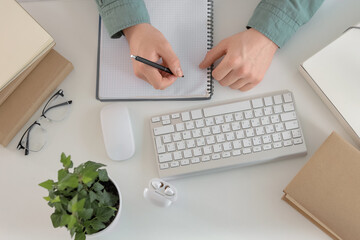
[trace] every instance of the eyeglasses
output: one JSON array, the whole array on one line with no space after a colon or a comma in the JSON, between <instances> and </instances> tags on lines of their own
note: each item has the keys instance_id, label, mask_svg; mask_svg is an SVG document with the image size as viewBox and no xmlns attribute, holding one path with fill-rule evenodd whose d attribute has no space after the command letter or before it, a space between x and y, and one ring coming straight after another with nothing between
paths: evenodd
<instances>
[{"instance_id":1,"label":"eyeglasses","mask_svg":"<svg viewBox=\"0 0 360 240\"><path fill-rule=\"evenodd\" d=\"M47 139L47 130L42 126L46 126L48 122L49 123L55 121L60 121L66 118L70 111L70 107L72 103L72 100L67 100L64 96L63 90L61 89L53 95L48 101L42 110L42 114L39 119L34 122L24 133L21 138L17 146L18 150L25 149L25 155L28 155L30 151L34 152L38 152L45 146Z\"/></svg>"}]
</instances>

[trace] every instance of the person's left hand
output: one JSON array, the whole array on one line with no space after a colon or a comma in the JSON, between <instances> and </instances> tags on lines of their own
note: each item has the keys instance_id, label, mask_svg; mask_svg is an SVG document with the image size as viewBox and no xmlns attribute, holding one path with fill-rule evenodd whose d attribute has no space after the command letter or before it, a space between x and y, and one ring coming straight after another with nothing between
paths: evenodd
<instances>
[{"instance_id":1,"label":"person's left hand","mask_svg":"<svg viewBox=\"0 0 360 240\"><path fill-rule=\"evenodd\" d=\"M208 52L204 59L200 64L199 67L203 69L208 67L218 59L224 56L224 57L217 67L213 70L212 75L222 86L230 86L230 88L245 91L249 90L261 82L267 70L278 47L278 46L263 34L254 29L250 29L243 32L241 32L223 40L216 46Z\"/></svg>"}]
</instances>

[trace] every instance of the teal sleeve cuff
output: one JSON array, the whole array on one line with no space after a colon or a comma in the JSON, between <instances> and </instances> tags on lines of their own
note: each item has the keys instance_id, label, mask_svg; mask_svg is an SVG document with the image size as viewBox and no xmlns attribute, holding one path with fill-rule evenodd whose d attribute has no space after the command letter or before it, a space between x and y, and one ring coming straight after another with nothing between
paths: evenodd
<instances>
[{"instance_id":1,"label":"teal sleeve cuff","mask_svg":"<svg viewBox=\"0 0 360 240\"><path fill-rule=\"evenodd\" d=\"M262 2L256 7L253 15L249 21L247 26L256 29L267 37L272 41L280 48L285 44L298 29L301 26L296 22L284 12L272 5Z\"/></svg>"},{"instance_id":2,"label":"teal sleeve cuff","mask_svg":"<svg viewBox=\"0 0 360 240\"><path fill-rule=\"evenodd\" d=\"M118 38L123 35L122 30L140 23L150 23L150 19L147 11L145 3L141 0L94 0L97 2L99 11L105 26L111 38Z\"/></svg>"},{"instance_id":3,"label":"teal sleeve cuff","mask_svg":"<svg viewBox=\"0 0 360 240\"><path fill-rule=\"evenodd\" d=\"M280 47L282 47L301 26L308 22L322 4L324 0L261 0L261 1L254 11L253 15L249 21L248 26L257 30L262 33Z\"/></svg>"}]
</instances>

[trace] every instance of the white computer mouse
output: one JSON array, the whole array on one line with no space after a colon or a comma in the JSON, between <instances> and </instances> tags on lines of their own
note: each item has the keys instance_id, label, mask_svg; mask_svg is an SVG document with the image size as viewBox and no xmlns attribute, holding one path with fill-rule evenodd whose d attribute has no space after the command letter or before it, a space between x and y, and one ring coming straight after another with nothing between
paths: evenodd
<instances>
[{"instance_id":1,"label":"white computer mouse","mask_svg":"<svg viewBox=\"0 0 360 240\"><path fill-rule=\"evenodd\" d=\"M123 160L129 159L134 155L135 151L135 146L131 122L128 109L124 104L120 103L113 103L103 107L100 114L102 131L104 140L105 148L108 155L110 159L118 161Z\"/></svg>"}]
</instances>

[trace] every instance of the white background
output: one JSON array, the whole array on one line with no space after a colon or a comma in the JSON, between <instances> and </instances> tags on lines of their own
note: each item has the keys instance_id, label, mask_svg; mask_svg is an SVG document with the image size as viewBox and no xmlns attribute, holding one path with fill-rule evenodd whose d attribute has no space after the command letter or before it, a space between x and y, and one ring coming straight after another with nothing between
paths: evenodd
<instances>
[{"instance_id":1,"label":"white background","mask_svg":"<svg viewBox=\"0 0 360 240\"><path fill-rule=\"evenodd\" d=\"M69 239L69 233L64 229L53 229L49 215L53 212L42 198L48 193L37 185L44 180L56 178L57 172L61 165L59 161L61 151L71 155L75 165L90 160L105 163L109 173L119 186L123 196L123 209L120 220L115 230L100 239L277 239L317 239L331 239L282 200L282 191L320 145L334 129L343 137L353 143L340 125L298 72L297 68L300 63L337 37L349 26L359 22L360 0L343 1L327 0L309 23L299 30L285 46L277 52L272 64L261 84L251 91L244 93L225 88L216 83L213 99L209 101L195 102L125 102L130 111L136 143L136 153L132 159L122 162L113 162L106 155L101 132L99 114L102 107L108 104L99 102L95 98L98 15L95 2L88 0L58 1L23 2L24 8L55 38L57 50L74 64L75 69L60 86L64 91L67 97L73 100L73 107L69 118L60 123L51 124L48 129L49 137L48 145L39 153L33 153L25 157L22 151L16 151L16 145L23 132L40 114L40 109L6 148L0 146L0 177L1 187L0 210L0 239L14 240L31 239ZM293 90L308 149L308 155L304 157L172 181L179 191L179 198L175 204L166 209L153 206L142 197L142 193L151 178L157 177L149 126L149 116L233 98L240 98L281 89ZM215 44L224 38L244 29L258 1L248 0L215 0Z\"/></svg>"}]
</instances>

